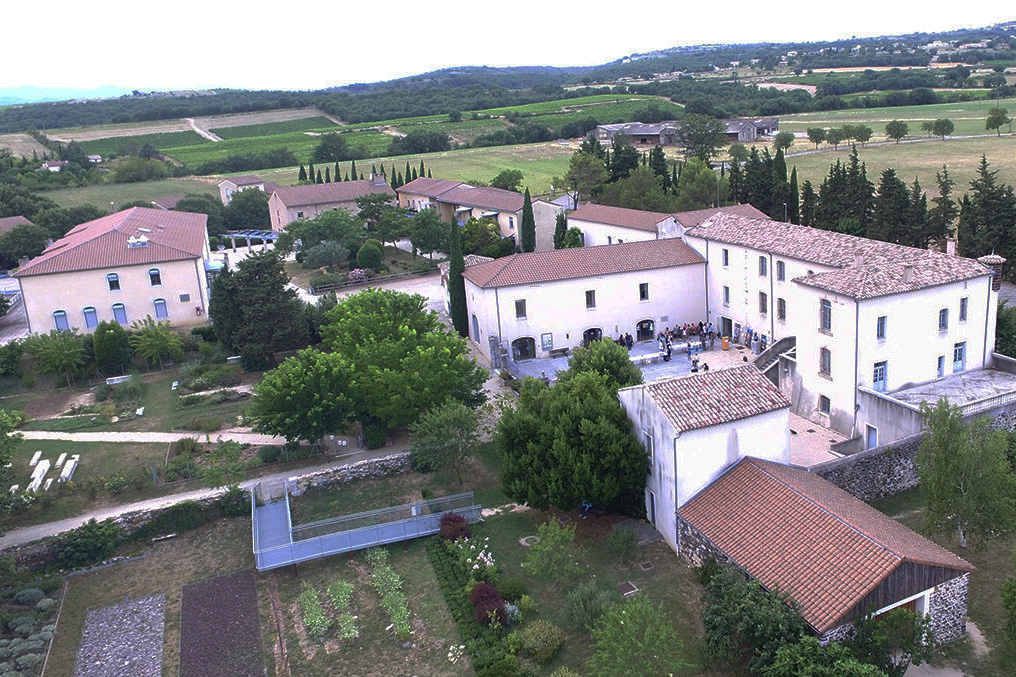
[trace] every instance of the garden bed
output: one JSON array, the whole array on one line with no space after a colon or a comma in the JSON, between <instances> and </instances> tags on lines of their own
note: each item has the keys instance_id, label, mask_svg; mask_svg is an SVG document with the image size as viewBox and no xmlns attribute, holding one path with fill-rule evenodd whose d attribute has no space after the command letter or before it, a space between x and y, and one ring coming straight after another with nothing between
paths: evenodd
<instances>
[{"instance_id":1,"label":"garden bed","mask_svg":"<svg viewBox=\"0 0 1016 677\"><path fill-rule=\"evenodd\" d=\"M159 677L162 672L162 661L166 606L166 595L158 595L131 601L88 612L74 673L75 677Z\"/></svg>"},{"instance_id":2,"label":"garden bed","mask_svg":"<svg viewBox=\"0 0 1016 677\"><path fill-rule=\"evenodd\" d=\"M257 592L253 570L248 570L187 586L183 590L181 618L181 642L180 675L184 677L257 677L265 673L257 603Z\"/></svg>"}]
</instances>

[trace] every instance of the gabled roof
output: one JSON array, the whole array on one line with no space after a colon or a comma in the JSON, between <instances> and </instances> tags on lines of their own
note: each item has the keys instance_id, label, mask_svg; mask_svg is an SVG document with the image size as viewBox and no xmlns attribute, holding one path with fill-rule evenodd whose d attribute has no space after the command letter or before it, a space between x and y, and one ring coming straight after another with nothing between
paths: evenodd
<instances>
[{"instance_id":1,"label":"gabled roof","mask_svg":"<svg viewBox=\"0 0 1016 677\"><path fill-rule=\"evenodd\" d=\"M238 187L245 186L256 185L264 183L264 179L253 175L241 175L243 176L227 177L218 183L218 185L222 186L222 183L229 182Z\"/></svg>"},{"instance_id":2,"label":"gabled roof","mask_svg":"<svg viewBox=\"0 0 1016 677\"><path fill-rule=\"evenodd\" d=\"M515 254L466 268L463 277L481 288L493 288L615 274L703 263L704 259L692 248L678 238L595 246Z\"/></svg>"},{"instance_id":3,"label":"gabled roof","mask_svg":"<svg viewBox=\"0 0 1016 677\"><path fill-rule=\"evenodd\" d=\"M970 564L945 549L919 535L822 478L804 470L750 457L740 460L679 510L679 515L766 587L788 593L799 605L803 618L820 633L835 627L903 562L956 571L957 576L975 569Z\"/></svg>"},{"instance_id":4,"label":"gabled roof","mask_svg":"<svg viewBox=\"0 0 1016 677\"><path fill-rule=\"evenodd\" d=\"M756 219L767 220L771 218L750 204L740 204L736 205L682 212L673 214L676 221L687 229L698 226L708 219L720 213Z\"/></svg>"},{"instance_id":5,"label":"gabled roof","mask_svg":"<svg viewBox=\"0 0 1016 677\"><path fill-rule=\"evenodd\" d=\"M442 202L497 211L514 213L522 210L524 198L522 194L502 189L490 187L476 187L465 184L461 184L446 191L439 196L439 200Z\"/></svg>"},{"instance_id":6,"label":"gabled roof","mask_svg":"<svg viewBox=\"0 0 1016 677\"><path fill-rule=\"evenodd\" d=\"M979 262L971 259L777 221L753 219L720 212L687 232L687 236L727 243L840 269L795 278L795 282L862 300L907 292L927 287L989 275L991 271Z\"/></svg>"},{"instance_id":7,"label":"gabled roof","mask_svg":"<svg viewBox=\"0 0 1016 677\"><path fill-rule=\"evenodd\" d=\"M791 403L781 391L752 364L748 364L730 369L708 371L654 382L629 388L635 390L641 389L662 412L673 427L679 433L743 419L791 407Z\"/></svg>"},{"instance_id":8,"label":"gabled roof","mask_svg":"<svg viewBox=\"0 0 1016 677\"><path fill-rule=\"evenodd\" d=\"M657 233L657 224L673 216L670 214L623 208L589 203L581 206L570 214L568 218Z\"/></svg>"},{"instance_id":9,"label":"gabled roof","mask_svg":"<svg viewBox=\"0 0 1016 677\"><path fill-rule=\"evenodd\" d=\"M394 197L396 193L386 184L377 185L371 180L358 180L354 181L316 184L277 188L273 191L287 208L299 206L347 202L352 202L361 197L377 193L386 193Z\"/></svg>"},{"instance_id":10,"label":"gabled roof","mask_svg":"<svg viewBox=\"0 0 1016 677\"><path fill-rule=\"evenodd\" d=\"M14 274L19 277L145 264L202 257L207 236L207 215L150 208L136 207L78 225ZM128 247L128 238L136 239L143 236L148 240L145 246Z\"/></svg>"},{"instance_id":11,"label":"gabled roof","mask_svg":"<svg viewBox=\"0 0 1016 677\"><path fill-rule=\"evenodd\" d=\"M186 196L182 195L176 195L158 198L151 200L152 204L158 208L165 210L171 210L175 208L178 202Z\"/></svg>"},{"instance_id":12,"label":"gabled roof","mask_svg":"<svg viewBox=\"0 0 1016 677\"><path fill-rule=\"evenodd\" d=\"M462 182L424 177L420 177L405 184L398 189L398 193L408 193L432 198L436 198L451 189L463 185Z\"/></svg>"},{"instance_id":13,"label":"gabled roof","mask_svg":"<svg viewBox=\"0 0 1016 677\"><path fill-rule=\"evenodd\" d=\"M489 262L495 260L491 257L474 254L468 254L463 257L464 267L466 268L483 263ZM450 263L447 259L438 264L441 280L443 281L449 277Z\"/></svg>"},{"instance_id":14,"label":"gabled roof","mask_svg":"<svg viewBox=\"0 0 1016 677\"><path fill-rule=\"evenodd\" d=\"M13 216L0 218L0 234L8 232L18 226L23 225L35 225L30 220L23 216Z\"/></svg>"}]
</instances>

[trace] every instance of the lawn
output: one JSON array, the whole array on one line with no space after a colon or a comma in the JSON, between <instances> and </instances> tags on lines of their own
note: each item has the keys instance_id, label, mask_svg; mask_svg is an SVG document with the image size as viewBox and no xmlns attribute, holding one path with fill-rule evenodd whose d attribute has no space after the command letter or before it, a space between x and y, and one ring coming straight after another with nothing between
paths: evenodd
<instances>
[{"instance_id":1,"label":"lawn","mask_svg":"<svg viewBox=\"0 0 1016 677\"><path fill-rule=\"evenodd\" d=\"M219 192L215 182L219 179L190 177L169 179L137 183L104 183L87 186L43 191L41 195L52 200L62 207L72 207L90 203L104 209L111 206L118 209L124 203L141 200L149 201L157 198L190 193L203 193L218 197Z\"/></svg>"},{"instance_id":2,"label":"lawn","mask_svg":"<svg viewBox=\"0 0 1016 677\"><path fill-rule=\"evenodd\" d=\"M212 128L211 131L222 139L230 139L250 137L269 136L294 132L339 130L333 121L323 116L317 116L298 119L257 124Z\"/></svg>"},{"instance_id":3,"label":"lawn","mask_svg":"<svg viewBox=\"0 0 1016 677\"><path fill-rule=\"evenodd\" d=\"M81 147L87 154L98 154L104 157L119 153L121 148L132 142L136 143L139 148L145 144L149 144L159 150L188 146L195 146L212 143L192 130L181 131L130 136L120 136L79 142Z\"/></svg>"},{"instance_id":4,"label":"lawn","mask_svg":"<svg viewBox=\"0 0 1016 677\"><path fill-rule=\"evenodd\" d=\"M1006 99L996 102L981 100L966 102L864 109L851 109L806 113L780 116L780 130L802 132L811 127L836 127L845 123L852 124L864 123L871 127L877 136L884 135L884 125L891 120L902 120L908 123L910 134L914 136L922 136L920 125L924 121L946 118L950 119L956 124L955 135L988 134L983 125L989 110L997 104L1016 114L1016 99Z\"/></svg>"},{"instance_id":5,"label":"lawn","mask_svg":"<svg viewBox=\"0 0 1016 677\"><path fill-rule=\"evenodd\" d=\"M423 260L428 260L423 256L419 256L414 259L412 253L389 245L384 245L384 263L389 266L389 275L402 274L413 270L412 266L414 262L418 263ZM284 261L284 268L291 281L301 288L306 289L310 286L310 279L319 269L306 267L295 261ZM340 165L341 170L348 173L349 165ZM374 279L379 282L384 281L384 275ZM358 165L358 171L368 169L362 165ZM340 267L339 272L344 272L344 268Z\"/></svg>"},{"instance_id":6,"label":"lawn","mask_svg":"<svg viewBox=\"0 0 1016 677\"><path fill-rule=\"evenodd\" d=\"M512 106L479 110L478 113L492 115L504 115L510 112L521 113L531 113L535 114L556 112L568 108L573 108L597 104L631 102L637 102L639 107L645 107L646 103L651 100L661 101L660 97L645 95L599 94L580 97Z\"/></svg>"},{"instance_id":7,"label":"lawn","mask_svg":"<svg viewBox=\"0 0 1016 677\"><path fill-rule=\"evenodd\" d=\"M174 539L146 546L149 555L144 559L120 564L93 572L68 578L60 617L46 672L47 677L71 677L87 611L123 602L126 596L132 599L159 594L166 594L167 608L163 653L163 675L179 675L180 647L181 595L184 585L203 581L218 574L226 574L252 567L253 561L250 537L251 528L249 519L239 519L219 520ZM124 547L136 553L137 545Z\"/></svg>"}]
</instances>

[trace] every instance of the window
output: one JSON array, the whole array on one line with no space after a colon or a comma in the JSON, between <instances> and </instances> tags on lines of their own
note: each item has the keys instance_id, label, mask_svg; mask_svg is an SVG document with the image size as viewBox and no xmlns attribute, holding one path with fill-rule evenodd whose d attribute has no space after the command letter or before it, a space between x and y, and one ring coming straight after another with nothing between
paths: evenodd
<instances>
[{"instance_id":1,"label":"window","mask_svg":"<svg viewBox=\"0 0 1016 677\"><path fill-rule=\"evenodd\" d=\"M943 308L939 311L938 328L940 332L947 331L948 329L948 309Z\"/></svg>"},{"instance_id":2,"label":"window","mask_svg":"<svg viewBox=\"0 0 1016 677\"><path fill-rule=\"evenodd\" d=\"M647 301L650 299L649 292L649 283L640 283L639 288L639 297L640 301Z\"/></svg>"},{"instance_id":3,"label":"window","mask_svg":"<svg viewBox=\"0 0 1016 677\"><path fill-rule=\"evenodd\" d=\"M876 336L877 340L885 340L886 336L886 332L887 316L880 316L877 318L876 331Z\"/></svg>"},{"instance_id":4,"label":"window","mask_svg":"<svg viewBox=\"0 0 1016 677\"><path fill-rule=\"evenodd\" d=\"M127 325L127 315L125 306L121 303L117 303L112 306L112 309L114 320L118 323L125 326Z\"/></svg>"},{"instance_id":5,"label":"window","mask_svg":"<svg viewBox=\"0 0 1016 677\"><path fill-rule=\"evenodd\" d=\"M767 294L763 292L759 292L759 313L763 315L768 313L768 299Z\"/></svg>"},{"instance_id":6,"label":"window","mask_svg":"<svg viewBox=\"0 0 1016 677\"><path fill-rule=\"evenodd\" d=\"M63 310L58 310L53 313L53 316L56 330L68 330L69 326L66 312Z\"/></svg>"},{"instance_id":7,"label":"window","mask_svg":"<svg viewBox=\"0 0 1016 677\"><path fill-rule=\"evenodd\" d=\"M830 414L831 408L831 403L830 399L826 396L820 395L818 400L819 404L819 412L826 414Z\"/></svg>"},{"instance_id":8,"label":"window","mask_svg":"<svg viewBox=\"0 0 1016 677\"><path fill-rule=\"evenodd\" d=\"M510 229L514 229L515 227L514 221L514 217L509 216L511 217L508 217L509 227Z\"/></svg>"},{"instance_id":9,"label":"window","mask_svg":"<svg viewBox=\"0 0 1016 677\"><path fill-rule=\"evenodd\" d=\"M725 248L722 251L722 266L727 267L729 266L729 249Z\"/></svg>"},{"instance_id":10,"label":"window","mask_svg":"<svg viewBox=\"0 0 1016 677\"><path fill-rule=\"evenodd\" d=\"M786 304L785 299L781 298L777 298L776 307L777 319L782 321L786 321Z\"/></svg>"},{"instance_id":11,"label":"window","mask_svg":"<svg viewBox=\"0 0 1016 677\"><path fill-rule=\"evenodd\" d=\"M87 307L83 309L83 314L85 326L86 329L93 329L97 326L98 322L96 309L93 307Z\"/></svg>"},{"instance_id":12,"label":"window","mask_svg":"<svg viewBox=\"0 0 1016 677\"><path fill-rule=\"evenodd\" d=\"M654 443L652 435L649 431L643 430L643 444L647 452L649 463L649 473L651 476L654 463Z\"/></svg>"},{"instance_id":13,"label":"window","mask_svg":"<svg viewBox=\"0 0 1016 677\"><path fill-rule=\"evenodd\" d=\"M612 236L607 236L607 242L608 244L612 244L613 242Z\"/></svg>"},{"instance_id":14,"label":"window","mask_svg":"<svg viewBox=\"0 0 1016 677\"><path fill-rule=\"evenodd\" d=\"M526 319L527 317L526 301L523 299L521 300L516 300L515 305L516 319Z\"/></svg>"},{"instance_id":15,"label":"window","mask_svg":"<svg viewBox=\"0 0 1016 677\"><path fill-rule=\"evenodd\" d=\"M765 256L759 256L759 277L767 277L767 260Z\"/></svg>"},{"instance_id":16,"label":"window","mask_svg":"<svg viewBox=\"0 0 1016 677\"><path fill-rule=\"evenodd\" d=\"M120 286L118 274L114 273L110 273L106 275L107 279L108 287L110 291L120 291Z\"/></svg>"},{"instance_id":17,"label":"window","mask_svg":"<svg viewBox=\"0 0 1016 677\"><path fill-rule=\"evenodd\" d=\"M190 295L188 294L179 294L179 299L181 303L185 303L190 301Z\"/></svg>"},{"instance_id":18,"label":"window","mask_svg":"<svg viewBox=\"0 0 1016 677\"><path fill-rule=\"evenodd\" d=\"M831 351L826 348L820 348L820 358L819 373L826 376L831 376Z\"/></svg>"},{"instance_id":19,"label":"window","mask_svg":"<svg viewBox=\"0 0 1016 677\"><path fill-rule=\"evenodd\" d=\"M938 356L937 361L937 377L940 378L944 377L945 360L945 356L944 355Z\"/></svg>"},{"instance_id":20,"label":"window","mask_svg":"<svg viewBox=\"0 0 1016 677\"><path fill-rule=\"evenodd\" d=\"M727 286L723 286L723 306L730 306L730 288Z\"/></svg>"},{"instance_id":21,"label":"window","mask_svg":"<svg viewBox=\"0 0 1016 677\"><path fill-rule=\"evenodd\" d=\"M297 219L303 219L304 217L304 212L302 211L298 211L297 214Z\"/></svg>"},{"instance_id":22,"label":"window","mask_svg":"<svg viewBox=\"0 0 1016 677\"><path fill-rule=\"evenodd\" d=\"M585 293L585 304L587 309L592 309L596 307L595 290L586 290Z\"/></svg>"},{"instance_id":23,"label":"window","mask_svg":"<svg viewBox=\"0 0 1016 677\"><path fill-rule=\"evenodd\" d=\"M883 361L874 364L873 375L873 390L880 392L886 392L887 374L887 362Z\"/></svg>"},{"instance_id":24,"label":"window","mask_svg":"<svg viewBox=\"0 0 1016 677\"><path fill-rule=\"evenodd\" d=\"M778 260L776 264L776 273L778 281L785 281L785 264L782 260Z\"/></svg>"},{"instance_id":25,"label":"window","mask_svg":"<svg viewBox=\"0 0 1016 677\"><path fill-rule=\"evenodd\" d=\"M966 346L966 342L963 342L954 344L954 359L953 372L962 372L965 368Z\"/></svg>"},{"instance_id":26,"label":"window","mask_svg":"<svg viewBox=\"0 0 1016 677\"><path fill-rule=\"evenodd\" d=\"M168 318L168 310L166 302L164 299L159 298L154 300L153 302L155 313L155 317L158 319L163 319Z\"/></svg>"},{"instance_id":27,"label":"window","mask_svg":"<svg viewBox=\"0 0 1016 677\"><path fill-rule=\"evenodd\" d=\"M820 330L827 331L827 332L831 331L831 318L832 310L830 301L823 298L820 302Z\"/></svg>"},{"instance_id":28,"label":"window","mask_svg":"<svg viewBox=\"0 0 1016 677\"><path fill-rule=\"evenodd\" d=\"M959 322L966 322L968 315L968 297L964 297L960 299L959 318Z\"/></svg>"},{"instance_id":29,"label":"window","mask_svg":"<svg viewBox=\"0 0 1016 677\"><path fill-rule=\"evenodd\" d=\"M148 271L151 286L162 286L161 274L160 269L154 268Z\"/></svg>"}]
</instances>

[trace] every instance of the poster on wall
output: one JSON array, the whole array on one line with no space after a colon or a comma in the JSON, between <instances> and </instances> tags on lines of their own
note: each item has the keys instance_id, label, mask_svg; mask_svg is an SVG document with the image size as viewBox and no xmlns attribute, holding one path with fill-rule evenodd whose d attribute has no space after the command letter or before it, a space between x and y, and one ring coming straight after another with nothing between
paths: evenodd
<instances>
[{"instance_id":1,"label":"poster on wall","mask_svg":"<svg viewBox=\"0 0 1016 677\"><path fill-rule=\"evenodd\" d=\"M548 351L553 349L553 333L543 333L541 336L541 342L542 350Z\"/></svg>"}]
</instances>

